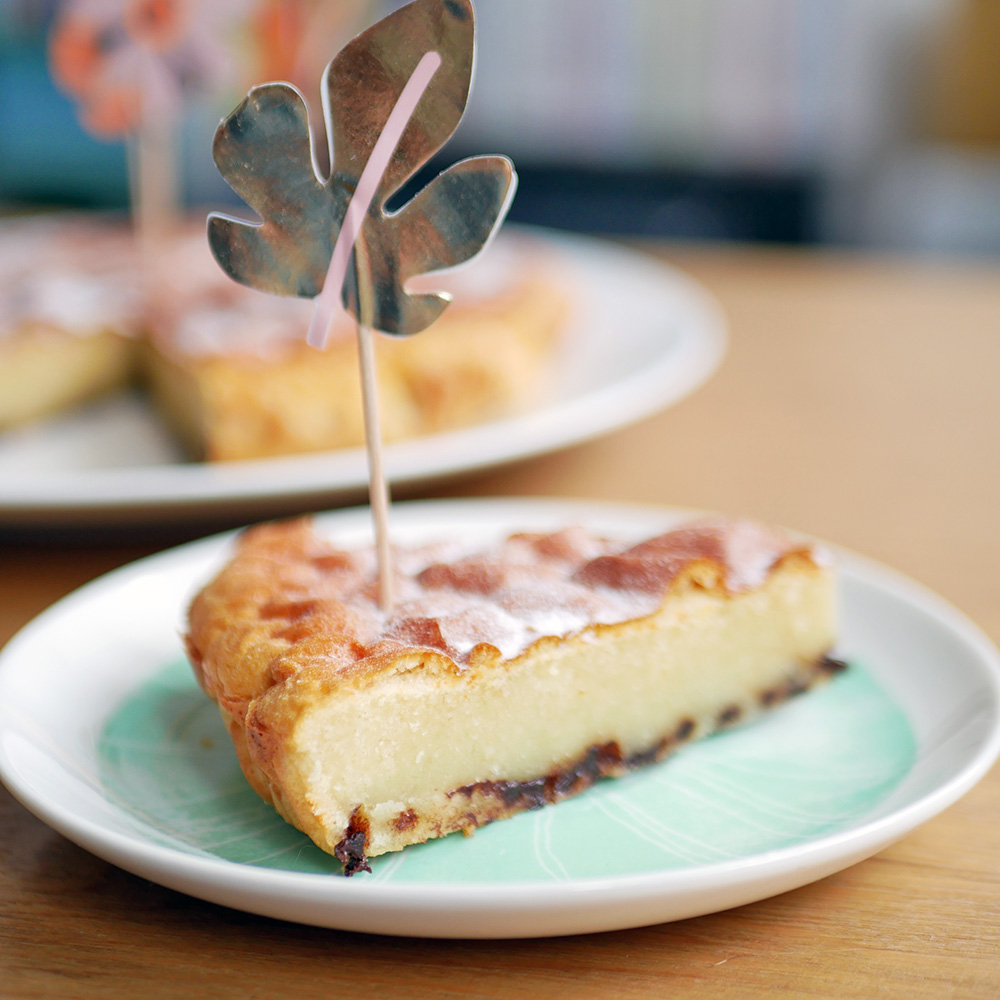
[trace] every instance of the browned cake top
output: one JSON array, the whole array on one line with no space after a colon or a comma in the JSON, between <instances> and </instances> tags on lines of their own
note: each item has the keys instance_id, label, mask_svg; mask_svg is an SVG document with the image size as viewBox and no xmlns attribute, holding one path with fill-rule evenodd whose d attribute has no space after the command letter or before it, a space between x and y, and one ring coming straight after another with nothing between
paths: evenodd
<instances>
[{"instance_id":1,"label":"browned cake top","mask_svg":"<svg viewBox=\"0 0 1000 1000\"><path fill-rule=\"evenodd\" d=\"M782 558L810 550L750 521L702 520L636 544L599 537L578 527L547 534L515 534L485 551L472 552L458 541L395 550L394 608L387 614L378 609L374 555L370 549L343 552L315 534L308 519L255 527L241 537L232 560L193 602L189 616L188 648L205 688L233 711L241 714L250 698L305 668L319 668L340 682L371 676L409 650L452 672L515 657L544 636L568 636L594 625L611 625L654 613L680 579L734 593L759 585Z\"/></svg>"},{"instance_id":2,"label":"browned cake top","mask_svg":"<svg viewBox=\"0 0 1000 1000\"><path fill-rule=\"evenodd\" d=\"M7 219L0 224L0 336L16 333L21 326L52 327L64 332L84 334L111 327L122 333L134 334L138 330L142 304L134 242L128 227L108 218L79 215L42 216Z\"/></svg>"}]
</instances>

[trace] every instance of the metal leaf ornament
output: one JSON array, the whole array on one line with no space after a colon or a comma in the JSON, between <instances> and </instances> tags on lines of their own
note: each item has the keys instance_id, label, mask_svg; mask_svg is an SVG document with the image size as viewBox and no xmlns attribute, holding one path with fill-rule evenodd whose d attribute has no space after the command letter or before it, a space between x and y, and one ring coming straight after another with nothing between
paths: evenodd
<instances>
[{"instance_id":1,"label":"metal leaf ornament","mask_svg":"<svg viewBox=\"0 0 1000 1000\"><path fill-rule=\"evenodd\" d=\"M437 176L398 211L386 212L386 202L452 137L467 103L473 67L474 18L471 0L415 0L357 36L331 61L323 77L323 106L332 167L327 180L318 174L305 101L291 84L273 83L254 88L217 130L213 150L216 165L227 182L263 220L259 225L216 214L209 217L209 243L221 267L238 282L270 293L319 298L309 342L321 348L334 309L342 305L364 325L389 334L410 335L427 327L445 310L450 297L443 293L415 294L404 287L413 276L454 267L478 254L504 216L517 183L512 163L504 156L477 156L458 162Z\"/></svg>"}]
</instances>

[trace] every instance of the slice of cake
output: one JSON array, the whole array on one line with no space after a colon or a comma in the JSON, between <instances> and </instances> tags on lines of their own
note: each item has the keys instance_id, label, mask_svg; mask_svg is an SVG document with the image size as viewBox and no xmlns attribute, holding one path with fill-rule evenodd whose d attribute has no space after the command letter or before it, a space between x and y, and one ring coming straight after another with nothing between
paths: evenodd
<instances>
[{"instance_id":1,"label":"slice of cake","mask_svg":"<svg viewBox=\"0 0 1000 1000\"><path fill-rule=\"evenodd\" d=\"M158 407L195 457L217 460L251 459L363 445L361 386L353 321L344 313L323 352L304 343L313 308L311 300L266 295L231 282L211 257L202 229L177 243L162 257L158 300L150 311L151 333L144 369ZM431 280L430 287L448 287L456 299L436 323L416 337L378 337L376 344L378 388L383 440L391 441L433 434L502 416L534 401L566 320L569 301L548 257L536 240L508 239L491 248L489 260L472 262L465 270Z\"/></svg>"},{"instance_id":2,"label":"slice of cake","mask_svg":"<svg viewBox=\"0 0 1000 1000\"><path fill-rule=\"evenodd\" d=\"M576 795L598 779L660 760L683 743L740 722L825 678L842 666L828 657L835 639L833 570L814 547L749 522L706 519L634 545L578 530L512 536L484 553L469 553L455 543L395 551L395 609L385 614L377 607L374 557L370 551L340 551L301 520L255 528L243 535L230 562L192 602L186 639L190 659L202 687L218 703L248 781L283 817L344 863L347 874L367 867L367 858Z\"/></svg>"},{"instance_id":3,"label":"slice of cake","mask_svg":"<svg viewBox=\"0 0 1000 1000\"><path fill-rule=\"evenodd\" d=\"M68 407L126 385L132 372L142 301L127 226L77 216L44 216L36 218L7 220L0 224L0 430L54 414Z\"/></svg>"}]
</instances>

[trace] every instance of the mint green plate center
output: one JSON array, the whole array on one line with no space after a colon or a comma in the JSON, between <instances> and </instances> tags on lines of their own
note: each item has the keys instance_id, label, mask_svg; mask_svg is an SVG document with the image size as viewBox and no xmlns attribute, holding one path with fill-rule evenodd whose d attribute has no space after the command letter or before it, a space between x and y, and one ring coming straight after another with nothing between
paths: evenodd
<instances>
[{"instance_id":1,"label":"mint green plate center","mask_svg":"<svg viewBox=\"0 0 1000 1000\"><path fill-rule=\"evenodd\" d=\"M733 861L849 829L875 809L912 769L917 745L903 712L863 668L855 665L825 686L789 702L755 722L688 746L662 763L620 779L604 782L575 799L482 828L471 838L455 835L373 860L373 872L354 879L400 882L542 882L635 874ZM192 854L287 871L338 874L341 866L277 816L246 784L216 709L197 688L186 662L175 662L140 687L111 716L98 746L101 779L109 797L122 808L125 822L143 838Z\"/></svg>"}]
</instances>

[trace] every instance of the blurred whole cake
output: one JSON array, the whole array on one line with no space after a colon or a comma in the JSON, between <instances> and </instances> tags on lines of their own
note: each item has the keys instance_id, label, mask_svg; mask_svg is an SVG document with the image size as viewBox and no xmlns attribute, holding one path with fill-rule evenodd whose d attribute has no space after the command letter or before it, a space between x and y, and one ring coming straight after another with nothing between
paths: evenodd
<instances>
[{"instance_id":1,"label":"blurred whole cake","mask_svg":"<svg viewBox=\"0 0 1000 1000\"><path fill-rule=\"evenodd\" d=\"M311 300L263 295L229 280L211 258L202 230L180 240L162 257L157 299L150 311L143 366L154 400L193 454L213 460L246 459L361 445L365 442L354 321L343 313L325 349L319 352L304 342L312 310ZM380 336L377 341L379 402L384 439L391 441L440 432L501 416L536 398L568 311L567 298L539 241L509 236L498 241L483 258L431 282L454 293L454 303L430 329L414 337Z\"/></svg>"},{"instance_id":2,"label":"blurred whole cake","mask_svg":"<svg viewBox=\"0 0 1000 1000\"><path fill-rule=\"evenodd\" d=\"M353 321L346 315L322 353L305 344L312 300L265 296L230 281L210 256L202 223L191 223L163 244L144 270L128 227L96 217L51 215L0 224L0 429L56 414L96 396L137 381L192 457L213 460L249 459L362 445L364 437ZM379 391L384 436L389 441L436 433L504 415L536 399L568 313L568 295L547 250L538 239L504 234L481 258L432 283L453 292L456 301L429 330L414 338L377 338Z\"/></svg>"}]
</instances>

